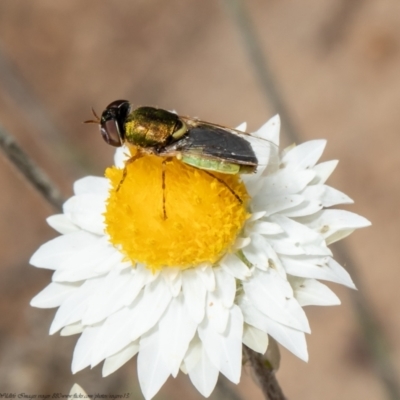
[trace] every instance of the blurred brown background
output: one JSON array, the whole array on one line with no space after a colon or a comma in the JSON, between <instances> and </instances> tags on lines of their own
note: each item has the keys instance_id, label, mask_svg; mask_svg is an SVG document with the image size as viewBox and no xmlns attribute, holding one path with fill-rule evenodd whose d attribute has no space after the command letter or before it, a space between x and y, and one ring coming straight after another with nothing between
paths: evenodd
<instances>
[{"instance_id":1,"label":"blurred brown background","mask_svg":"<svg viewBox=\"0 0 400 400\"><path fill-rule=\"evenodd\" d=\"M80 123L91 116L91 105L99 112L112 100L126 97L136 105L153 105L233 127L246 120L251 132L273 115L274 108L264 95L237 28L225 3L216 1L142 0L84 0L1 0L0 5L0 125L15 136L20 144L62 189L64 196L71 195L73 181L87 174L102 175L104 168L112 162L113 150L103 142L96 128ZM400 292L399 287L400 171L400 3L395 0L255 0L245 3L278 86L303 141L316 138L328 138L328 144L323 160L340 159L340 163L329 183L352 197L357 204L347 208L371 219L373 227L355 233L346 241L356 265L362 291L369 299L368 308L375 314L387 342L383 344L395 368L400 372ZM141 399L135 368L136 361L132 361L108 378L102 380L100 367L71 376L70 365L76 337L47 336L54 310L30 309L29 300L50 281L51 272L28 267L29 257L41 243L57 235L45 224L45 218L55 212L31 187L4 157L0 155L0 249L0 392L39 394L67 393L74 382L78 382L90 393L134 393L131 398ZM278 378L289 399L310 400L391 399L383 386L358 321L349 289L330 284L342 301L341 307L306 309L313 332L308 338L310 361L306 364L284 350ZM187 378L181 374L177 380L170 379L155 399L201 399ZM242 400L263 399L247 368L236 391ZM218 389L210 398L215 400L234 398Z\"/></svg>"}]
</instances>

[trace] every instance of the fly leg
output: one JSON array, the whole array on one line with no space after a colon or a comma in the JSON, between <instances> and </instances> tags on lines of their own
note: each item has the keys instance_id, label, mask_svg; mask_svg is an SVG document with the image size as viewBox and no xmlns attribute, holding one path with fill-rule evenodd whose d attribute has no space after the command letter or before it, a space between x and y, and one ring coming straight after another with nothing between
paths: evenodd
<instances>
[{"instance_id":1,"label":"fly leg","mask_svg":"<svg viewBox=\"0 0 400 400\"><path fill-rule=\"evenodd\" d=\"M162 204L163 216L163 220L166 220L167 218L166 207L166 202L165 187L166 189L165 181L166 167L166 163L170 161L172 159L169 157L163 160L161 166L162 164L162 177L161 175L162 181Z\"/></svg>"},{"instance_id":2,"label":"fly leg","mask_svg":"<svg viewBox=\"0 0 400 400\"><path fill-rule=\"evenodd\" d=\"M122 177L117 187L116 192L118 192L127 176L127 167L130 163L131 164L143 156L140 152L137 152L136 154L126 161L124 167Z\"/></svg>"},{"instance_id":3,"label":"fly leg","mask_svg":"<svg viewBox=\"0 0 400 400\"><path fill-rule=\"evenodd\" d=\"M218 177L208 171L203 169L202 171L204 172L215 179L227 188L230 192L237 200L240 204L243 204L243 201L235 191L224 181Z\"/></svg>"}]
</instances>

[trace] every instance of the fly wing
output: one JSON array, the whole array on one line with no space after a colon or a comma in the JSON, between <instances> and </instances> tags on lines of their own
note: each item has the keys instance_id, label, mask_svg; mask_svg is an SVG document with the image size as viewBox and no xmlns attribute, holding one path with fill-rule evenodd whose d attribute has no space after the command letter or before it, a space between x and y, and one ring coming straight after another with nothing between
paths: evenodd
<instances>
[{"instance_id":1,"label":"fly wing","mask_svg":"<svg viewBox=\"0 0 400 400\"><path fill-rule=\"evenodd\" d=\"M218 126L198 121L191 121L188 132L180 139L161 150L160 154L186 154L201 155L205 158L215 159L223 161L228 161L236 164L254 166L262 165L266 166L269 162L271 154L275 152L276 146L269 141L246 134L233 129Z\"/></svg>"}]
</instances>

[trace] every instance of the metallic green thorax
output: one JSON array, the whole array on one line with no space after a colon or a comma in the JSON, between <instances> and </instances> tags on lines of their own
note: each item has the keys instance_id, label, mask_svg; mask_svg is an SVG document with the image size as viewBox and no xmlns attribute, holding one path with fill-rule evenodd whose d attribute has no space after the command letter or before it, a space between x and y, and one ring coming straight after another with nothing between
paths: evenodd
<instances>
[{"instance_id":1,"label":"metallic green thorax","mask_svg":"<svg viewBox=\"0 0 400 400\"><path fill-rule=\"evenodd\" d=\"M165 145L174 132L176 132L182 125L182 123L177 115L168 111L151 107L141 107L134 110L128 115L124 126L125 132L125 140L130 144L141 147L151 147L159 145Z\"/></svg>"}]
</instances>

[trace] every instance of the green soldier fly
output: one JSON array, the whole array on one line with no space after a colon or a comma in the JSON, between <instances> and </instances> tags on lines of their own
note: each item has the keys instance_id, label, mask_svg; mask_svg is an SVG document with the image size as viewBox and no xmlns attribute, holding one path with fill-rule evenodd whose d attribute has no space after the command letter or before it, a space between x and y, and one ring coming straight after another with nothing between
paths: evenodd
<instances>
[{"instance_id":1,"label":"green soldier fly","mask_svg":"<svg viewBox=\"0 0 400 400\"><path fill-rule=\"evenodd\" d=\"M226 186L226 184L211 172L216 172L224 174L247 174L254 173L259 165L266 165L270 160L272 155L277 153L275 144L265 140L234 129L188 117L180 116L172 112L152 107L141 107L134 109L128 100L118 100L109 104L99 118L93 110L96 119L84 122L91 123L98 123L103 138L110 146L119 147L125 145L136 147L136 154L126 162L131 163L145 155L155 155L165 158L165 162L170 158L176 158L186 164L205 171ZM163 188L165 184L165 170L163 170L162 178ZM121 186L126 175L126 167L119 186ZM228 188L240 203L240 198L228 187ZM164 215L166 219L165 198L163 199ZM258 154L263 154L264 160L260 160Z\"/></svg>"}]
</instances>

